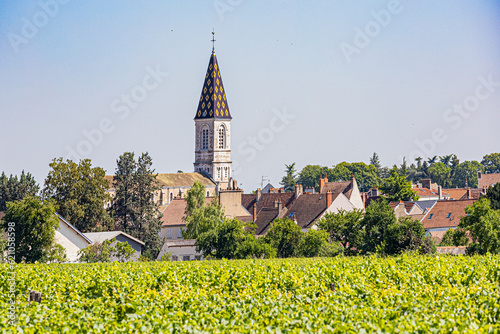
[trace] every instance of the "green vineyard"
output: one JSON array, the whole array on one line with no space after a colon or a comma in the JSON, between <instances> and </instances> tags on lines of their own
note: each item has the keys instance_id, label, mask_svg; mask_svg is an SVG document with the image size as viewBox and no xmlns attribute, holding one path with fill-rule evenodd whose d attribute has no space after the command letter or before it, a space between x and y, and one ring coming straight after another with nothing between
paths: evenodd
<instances>
[{"instance_id":1,"label":"green vineyard","mask_svg":"<svg viewBox=\"0 0 500 334\"><path fill-rule=\"evenodd\" d=\"M3 333L110 333L117 332L136 333L231 332L362 333L366 332L433 333L500 332L500 256L455 257L451 256L405 256L391 258L355 257L299 259L128 263L94 264L41 264L16 266L16 323L11 325L8 318L10 269L8 265L0 266L1 302L0 327ZM27 293L30 289L42 292L41 302L27 302Z\"/></svg>"}]
</instances>

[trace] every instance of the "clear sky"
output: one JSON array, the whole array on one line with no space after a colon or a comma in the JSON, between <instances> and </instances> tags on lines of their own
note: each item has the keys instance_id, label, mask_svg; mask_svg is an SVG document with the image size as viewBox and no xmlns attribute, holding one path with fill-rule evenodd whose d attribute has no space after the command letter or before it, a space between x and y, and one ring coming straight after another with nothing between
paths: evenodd
<instances>
[{"instance_id":1,"label":"clear sky","mask_svg":"<svg viewBox=\"0 0 500 334\"><path fill-rule=\"evenodd\" d=\"M260 186L261 176L267 176L276 187L284 172L284 164L296 162L298 170L308 164L333 165L343 161L367 163L373 152L377 151L384 165L400 164L403 157L457 154L461 160L480 160L485 153L500 152L500 1L394 1L272 1L268 0L100 1L5 1L0 1L0 170L12 175L29 170L42 185L53 157L90 158L94 164L113 174L118 156L126 151L150 152L157 172L192 171L194 158L194 118L212 46L211 31L216 31L216 51L232 117L232 155L236 178L247 192Z\"/></svg>"}]
</instances>

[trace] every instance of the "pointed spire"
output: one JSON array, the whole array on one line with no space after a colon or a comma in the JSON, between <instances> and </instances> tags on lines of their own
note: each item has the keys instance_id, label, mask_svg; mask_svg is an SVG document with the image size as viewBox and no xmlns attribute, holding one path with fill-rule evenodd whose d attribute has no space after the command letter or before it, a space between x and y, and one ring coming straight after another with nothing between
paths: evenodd
<instances>
[{"instance_id":1,"label":"pointed spire","mask_svg":"<svg viewBox=\"0 0 500 334\"><path fill-rule=\"evenodd\" d=\"M229 111L224 87L222 81L220 70L214 50L214 45L213 48L206 74L195 118L196 119L218 118L225 119L232 119L231 115ZM211 42L215 42L214 36ZM213 36L216 33L212 32Z\"/></svg>"}]
</instances>

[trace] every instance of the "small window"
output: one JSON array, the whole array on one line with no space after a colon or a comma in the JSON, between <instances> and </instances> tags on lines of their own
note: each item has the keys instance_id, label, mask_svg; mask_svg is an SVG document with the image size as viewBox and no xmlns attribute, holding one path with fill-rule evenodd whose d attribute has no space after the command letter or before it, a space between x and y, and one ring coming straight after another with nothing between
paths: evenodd
<instances>
[{"instance_id":1,"label":"small window","mask_svg":"<svg viewBox=\"0 0 500 334\"><path fill-rule=\"evenodd\" d=\"M184 255L182 260L185 261L190 261L190 255Z\"/></svg>"},{"instance_id":2,"label":"small window","mask_svg":"<svg viewBox=\"0 0 500 334\"><path fill-rule=\"evenodd\" d=\"M177 255L173 255L172 257L172 261L178 261L178 256Z\"/></svg>"},{"instance_id":3,"label":"small window","mask_svg":"<svg viewBox=\"0 0 500 334\"><path fill-rule=\"evenodd\" d=\"M195 255L195 260L199 260L197 261L201 260L202 256L200 255Z\"/></svg>"},{"instance_id":4,"label":"small window","mask_svg":"<svg viewBox=\"0 0 500 334\"><path fill-rule=\"evenodd\" d=\"M178 238L182 238L182 228L179 228L178 231Z\"/></svg>"},{"instance_id":5,"label":"small window","mask_svg":"<svg viewBox=\"0 0 500 334\"><path fill-rule=\"evenodd\" d=\"M171 191L170 196L170 203L173 199L173 194Z\"/></svg>"},{"instance_id":6,"label":"small window","mask_svg":"<svg viewBox=\"0 0 500 334\"><path fill-rule=\"evenodd\" d=\"M432 219L432 218L434 214L430 214L428 219Z\"/></svg>"},{"instance_id":7,"label":"small window","mask_svg":"<svg viewBox=\"0 0 500 334\"><path fill-rule=\"evenodd\" d=\"M172 238L172 232L170 228L168 229L167 230L167 238Z\"/></svg>"},{"instance_id":8,"label":"small window","mask_svg":"<svg viewBox=\"0 0 500 334\"><path fill-rule=\"evenodd\" d=\"M207 190L206 197L210 197L210 192L208 191Z\"/></svg>"},{"instance_id":9,"label":"small window","mask_svg":"<svg viewBox=\"0 0 500 334\"><path fill-rule=\"evenodd\" d=\"M448 213L447 217L445 218L450 218L452 214L453 213Z\"/></svg>"}]
</instances>

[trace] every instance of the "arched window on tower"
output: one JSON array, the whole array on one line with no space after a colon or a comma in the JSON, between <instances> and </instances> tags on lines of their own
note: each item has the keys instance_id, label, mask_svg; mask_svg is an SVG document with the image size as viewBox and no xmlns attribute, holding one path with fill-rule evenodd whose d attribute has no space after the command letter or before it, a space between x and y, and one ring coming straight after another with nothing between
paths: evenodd
<instances>
[{"instance_id":1,"label":"arched window on tower","mask_svg":"<svg viewBox=\"0 0 500 334\"><path fill-rule=\"evenodd\" d=\"M208 141L209 143L208 136L208 129L202 129L202 150L208 150Z\"/></svg>"},{"instance_id":2,"label":"arched window on tower","mask_svg":"<svg viewBox=\"0 0 500 334\"><path fill-rule=\"evenodd\" d=\"M218 149L224 149L225 147L225 129L223 125L221 125L218 131L219 141Z\"/></svg>"}]
</instances>

